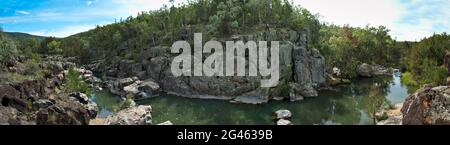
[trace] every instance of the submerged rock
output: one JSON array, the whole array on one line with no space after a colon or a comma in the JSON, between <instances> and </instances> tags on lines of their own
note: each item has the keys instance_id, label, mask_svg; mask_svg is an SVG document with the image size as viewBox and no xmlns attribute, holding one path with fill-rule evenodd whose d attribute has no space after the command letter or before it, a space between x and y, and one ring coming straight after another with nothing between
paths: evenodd
<instances>
[{"instance_id":1,"label":"submerged rock","mask_svg":"<svg viewBox=\"0 0 450 145\"><path fill-rule=\"evenodd\" d=\"M152 107L150 106L144 106L140 105L142 106L133 107L120 111L116 114L108 117L105 121L106 126L107 125L153 125L152 120L152 114L151 116L152 111Z\"/></svg>"},{"instance_id":2,"label":"submerged rock","mask_svg":"<svg viewBox=\"0 0 450 145\"><path fill-rule=\"evenodd\" d=\"M173 125L173 123L169 121L164 122L157 125Z\"/></svg>"},{"instance_id":3,"label":"submerged rock","mask_svg":"<svg viewBox=\"0 0 450 145\"><path fill-rule=\"evenodd\" d=\"M318 92L315 89L315 88L310 85L306 84L305 85L301 85L296 83L290 85L291 89L289 95L290 93L290 100L292 101L303 100L305 96L307 98L312 97L316 97L318 96Z\"/></svg>"},{"instance_id":4,"label":"submerged rock","mask_svg":"<svg viewBox=\"0 0 450 145\"><path fill-rule=\"evenodd\" d=\"M291 121L283 119L281 119L277 121L277 125L293 125L293 123Z\"/></svg>"},{"instance_id":5,"label":"submerged rock","mask_svg":"<svg viewBox=\"0 0 450 145\"><path fill-rule=\"evenodd\" d=\"M269 100L269 98L265 96L240 96L242 97L237 97L231 101L229 102L234 103L250 104L254 104L255 105L267 103Z\"/></svg>"}]
</instances>

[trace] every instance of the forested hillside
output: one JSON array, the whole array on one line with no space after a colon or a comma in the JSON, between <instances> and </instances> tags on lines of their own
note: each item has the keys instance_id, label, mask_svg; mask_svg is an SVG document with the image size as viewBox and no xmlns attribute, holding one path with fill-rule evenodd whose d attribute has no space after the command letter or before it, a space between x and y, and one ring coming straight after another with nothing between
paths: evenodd
<instances>
[{"instance_id":1,"label":"forested hillside","mask_svg":"<svg viewBox=\"0 0 450 145\"><path fill-rule=\"evenodd\" d=\"M416 44L412 42L396 42L389 34L389 29L383 26L369 26L358 28L347 26L339 26L319 21L320 14L313 14L300 6L295 6L288 0L193 0L185 4L165 6L155 11L141 12L137 17L119 18L115 23L103 26L99 26L95 29L62 39L48 38L41 43L37 52L48 54L62 54L66 56L77 56L81 63L88 63L97 60L105 60L109 62L120 58L140 60L139 54L143 51L156 46L170 46L174 41L190 38L189 34L203 32L207 40L213 38L224 38L236 35L243 35L271 29L303 31L307 34L309 48L317 48L326 58L327 69L329 73L335 66L341 70L344 78L357 78L356 69L361 63L376 64L391 67L401 68L413 74L406 73L407 77L414 75L418 84L443 81L439 78L432 79L431 75L440 78L439 74L443 69L438 67L443 63L443 59L448 41L448 35L444 34L435 36ZM426 72L422 70L433 70L433 72Z\"/></svg>"}]
</instances>

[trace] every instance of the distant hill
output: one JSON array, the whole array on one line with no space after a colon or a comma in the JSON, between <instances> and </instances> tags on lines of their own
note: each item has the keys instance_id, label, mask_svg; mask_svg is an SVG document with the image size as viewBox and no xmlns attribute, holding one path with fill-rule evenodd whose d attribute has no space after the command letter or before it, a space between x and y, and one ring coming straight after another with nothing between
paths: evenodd
<instances>
[{"instance_id":1,"label":"distant hill","mask_svg":"<svg viewBox=\"0 0 450 145\"><path fill-rule=\"evenodd\" d=\"M32 38L36 38L39 42L45 39L47 37L41 36L33 35L25 33L17 32L3 32L9 37L15 39L23 39Z\"/></svg>"}]
</instances>

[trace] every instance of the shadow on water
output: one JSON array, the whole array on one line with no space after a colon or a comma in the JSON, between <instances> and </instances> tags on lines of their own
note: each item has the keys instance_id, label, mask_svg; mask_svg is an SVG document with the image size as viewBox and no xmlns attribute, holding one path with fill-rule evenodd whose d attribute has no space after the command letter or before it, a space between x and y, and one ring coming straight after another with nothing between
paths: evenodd
<instances>
[{"instance_id":1,"label":"shadow on water","mask_svg":"<svg viewBox=\"0 0 450 145\"><path fill-rule=\"evenodd\" d=\"M376 94L377 98L385 102L393 104L402 102L407 95L407 88L401 85L399 76L392 77L384 77L369 79L361 79L352 84L335 87L337 90L320 92L320 96L299 102L277 101L272 101L267 104L259 105L231 104L226 101L216 100L191 99L169 95L141 101L136 103L143 105L151 105L153 109L153 116L155 124L169 120L175 124L180 125L239 125L243 124L248 125L269 125L275 123L271 117L271 113L277 110L284 109L290 110L293 114L292 123L299 125L324 124L328 125L335 124L374 124L370 116L371 95ZM102 111L107 113L99 113L102 115L110 115L120 102L119 98L106 93L96 95L97 102Z\"/></svg>"}]
</instances>

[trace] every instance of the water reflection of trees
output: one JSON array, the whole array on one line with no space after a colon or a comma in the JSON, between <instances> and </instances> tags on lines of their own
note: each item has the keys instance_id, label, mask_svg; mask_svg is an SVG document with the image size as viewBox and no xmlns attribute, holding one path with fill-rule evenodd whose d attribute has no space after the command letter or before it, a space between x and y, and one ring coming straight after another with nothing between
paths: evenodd
<instances>
[{"instance_id":1,"label":"water reflection of trees","mask_svg":"<svg viewBox=\"0 0 450 145\"><path fill-rule=\"evenodd\" d=\"M323 120L320 122L327 124L360 124L362 120L367 121L368 118L362 118L366 116L373 118L374 114L378 109L381 104L388 104L390 103L387 97L390 91L390 87L393 82L394 84L393 78L387 77L381 77L379 78L365 79L359 80L354 83L350 85L345 86L341 86L338 93L335 93L333 97L330 97L328 110L329 114L328 120ZM363 122L364 123L372 123L373 121L368 122Z\"/></svg>"}]
</instances>

